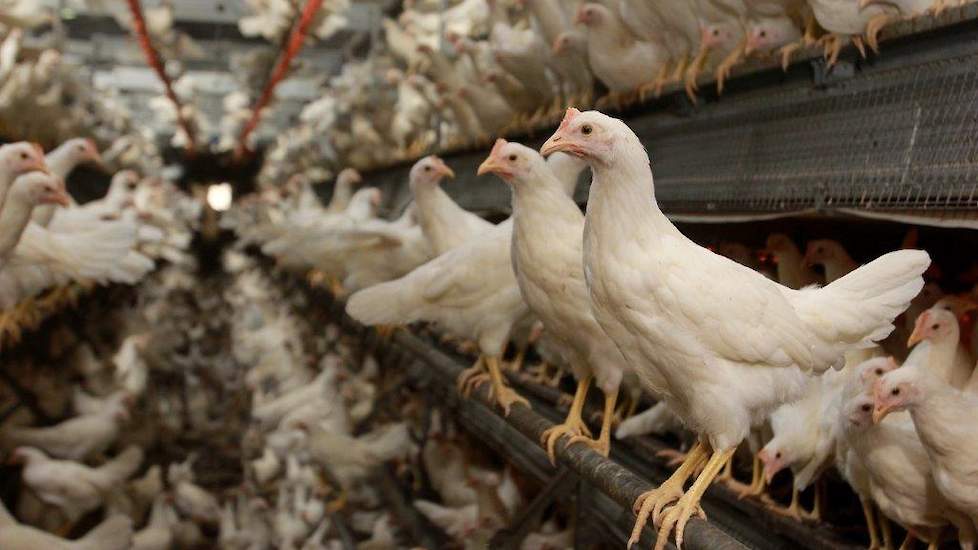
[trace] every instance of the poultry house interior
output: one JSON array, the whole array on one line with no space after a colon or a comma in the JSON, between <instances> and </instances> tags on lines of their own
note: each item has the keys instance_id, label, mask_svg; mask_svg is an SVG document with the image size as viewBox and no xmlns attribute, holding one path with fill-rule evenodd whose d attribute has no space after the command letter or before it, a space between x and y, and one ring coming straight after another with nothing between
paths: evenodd
<instances>
[{"instance_id":1,"label":"poultry house interior","mask_svg":"<svg viewBox=\"0 0 978 550\"><path fill-rule=\"evenodd\" d=\"M978 2L950 0L0 0L0 550L174 550L601 549L974 549L978 538L978 257L978 101Z\"/></svg>"}]
</instances>

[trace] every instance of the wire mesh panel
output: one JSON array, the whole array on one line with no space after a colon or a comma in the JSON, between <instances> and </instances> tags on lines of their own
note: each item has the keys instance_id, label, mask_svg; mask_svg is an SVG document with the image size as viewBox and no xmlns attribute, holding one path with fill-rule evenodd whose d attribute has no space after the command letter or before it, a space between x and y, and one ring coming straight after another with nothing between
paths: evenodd
<instances>
[{"instance_id":1,"label":"wire mesh panel","mask_svg":"<svg viewBox=\"0 0 978 550\"><path fill-rule=\"evenodd\" d=\"M973 23L963 23L967 28L950 36L940 32L911 39L887 61L885 49L881 59L821 88L798 82L723 97L686 119L677 121L673 115L648 114L640 132L652 156L658 199L666 211L680 213L740 212L749 213L791 211L815 208L852 208L887 211L978 211L978 33ZM821 63L813 62L814 70L821 71Z\"/></svg>"}]
</instances>

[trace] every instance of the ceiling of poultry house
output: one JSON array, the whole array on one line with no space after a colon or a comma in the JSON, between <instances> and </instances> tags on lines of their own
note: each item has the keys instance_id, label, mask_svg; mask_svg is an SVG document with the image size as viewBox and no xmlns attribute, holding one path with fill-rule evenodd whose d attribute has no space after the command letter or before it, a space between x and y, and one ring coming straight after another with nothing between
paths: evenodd
<instances>
[{"instance_id":1,"label":"ceiling of poultry house","mask_svg":"<svg viewBox=\"0 0 978 550\"><path fill-rule=\"evenodd\" d=\"M244 115L233 113L250 107L266 82L286 36L249 36L242 32L241 22L256 15L243 0L142 0L142 5L154 45L159 49L178 94L195 119L198 143L208 145L211 152L230 151ZM155 132L157 142L166 149L165 141L177 131L171 106L165 100L163 84L147 63L130 30L131 17L126 2L119 0L38 0L56 15L51 25L40 26L25 38L25 47L39 51L56 44L63 53L65 61L77 67L81 75L98 89L117 93L131 113L134 122ZM253 148L260 148L293 124L304 106L322 95L324 84L348 61L362 58L370 52L372 31L393 2L381 1L326 2L322 10L342 8L341 26L327 37L309 39L285 79L275 90L275 100L254 132ZM268 22L257 20L257 28L266 33ZM228 104L238 91L238 104ZM297 13L303 2L293 2Z\"/></svg>"}]
</instances>

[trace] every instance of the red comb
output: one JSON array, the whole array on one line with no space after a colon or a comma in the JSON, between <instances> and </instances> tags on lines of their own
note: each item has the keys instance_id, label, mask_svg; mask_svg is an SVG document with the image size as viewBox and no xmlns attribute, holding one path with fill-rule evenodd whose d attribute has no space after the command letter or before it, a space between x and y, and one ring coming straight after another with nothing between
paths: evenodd
<instances>
[{"instance_id":1,"label":"red comb","mask_svg":"<svg viewBox=\"0 0 978 550\"><path fill-rule=\"evenodd\" d=\"M574 118L581 113L578 109L571 107L566 110L565 115L560 125L559 129L563 129L567 127Z\"/></svg>"},{"instance_id":2,"label":"red comb","mask_svg":"<svg viewBox=\"0 0 978 550\"><path fill-rule=\"evenodd\" d=\"M509 142L502 138L498 138L495 143L490 153L490 156L494 156L503 147Z\"/></svg>"}]
</instances>

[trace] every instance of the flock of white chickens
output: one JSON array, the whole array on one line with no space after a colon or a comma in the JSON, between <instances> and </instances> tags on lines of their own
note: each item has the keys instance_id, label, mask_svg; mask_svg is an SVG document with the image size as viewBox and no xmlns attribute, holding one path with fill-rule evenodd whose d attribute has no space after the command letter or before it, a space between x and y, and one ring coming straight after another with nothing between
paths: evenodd
<instances>
[{"instance_id":1,"label":"flock of white chickens","mask_svg":"<svg viewBox=\"0 0 978 550\"><path fill-rule=\"evenodd\" d=\"M869 49L878 50L878 34L888 25L966 3L941 0L600 0L449 0L444 12L441 0L405 0L398 18L383 19L384 45L363 61L350 61L330 82L322 98L307 105L300 118L301 123L281 135L269 154L262 176L268 183L280 182L299 169L315 174L348 166L369 169L419 157L422 151L446 150L491 142L490 137L539 130L558 122L564 106L589 107L605 90L611 93L596 104L622 106L673 87L684 88L693 97L703 74L711 74L721 92L733 68L747 59L777 57L786 68L793 54L821 48L832 65L843 47L851 42L866 56ZM275 13L268 0L267 14Z\"/></svg>"},{"instance_id":2,"label":"flock of white chickens","mask_svg":"<svg viewBox=\"0 0 978 550\"><path fill-rule=\"evenodd\" d=\"M785 235L771 235L765 253L776 259L777 271L758 272L721 254L749 265L752 255L741 247L727 244L714 253L685 238L647 198L654 194L649 159L642 144L626 124L597 112L570 111L540 152L499 139L478 172L495 174L512 188L513 215L495 226L459 207L439 186L454 171L434 155L419 160L409 173L413 202L393 221L377 218L381 191L368 186L354 191L361 178L350 169L339 175L330 205L320 206L309 184L298 177L281 189L248 202L226 220L246 244L256 244L282 266L349 296L346 311L357 321L385 329L426 321L479 357L457 382L464 395L484 383L504 413L529 403L510 388L503 370L520 370L527 346L535 346L540 358L573 374L578 384L566 421L545 433L541 442L554 460L558 441L585 444L607 457L619 391L642 389L659 402L654 408L619 425L617 437L661 431L691 430L696 440L671 479L636 502L635 541L647 519L659 526L658 549L674 529L681 544L685 523L700 512L699 499L716 477L758 498L776 473L789 467L795 476L792 502L783 512L800 520L819 515L802 509L797 495L833 465L862 499L873 546L890 537L885 517L908 530L908 539L937 543L946 527L954 528L963 547L972 547L978 511L971 472L976 457L969 419L978 409L976 356L958 324L976 308L973 295L946 296L922 278L931 261L925 252L907 249L887 254L860 268L835 241L811 241L804 254ZM592 435L581 414L592 383L605 394L601 431ZM754 477L746 487L732 478L731 458L745 440L754 456ZM592 180L586 214L571 199L580 173L590 167ZM511 343L518 351L510 366L503 357ZM810 266L823 265L823 279Z\"/></svg>"},{"instance_id":3,"label":"flock of white chickens","mask_svg":"<svg viewBox=\"0 0 978 550\"><path fill-rule=\"evenodd\" d=\"M384 333L425 322L475 360L456 382L466 398L482 386L504 415L531 404L509 384L520 370L556 384L567 374L577 383L565 420L544 433L539 443L555 464L567 446L583 445L608 458L614 439L663 432L687 433L693 440L669 480L636 500L632 545L649 522L657 528L656 550L681 542L708 488L717 481L800 521L820 518L821 493L816 489L814 510L804 510L799 495L833 467L860 498L872 548L891 546L890 521L932 548L951 538L972 549L978 537L978 456L975 294L947 295L924 279L931 258L920 250L899 249L860 267L835 241L810 241L803 253L787 235L770 235L763 253L775 259L776 271L757 265L741 246L705 249L682 234L657 207L648 152L626 123L597 111L567 109L556 131L539 151L498 138L477 173L495 175L512 190L512 216L495 224L461 208L440 186L454 170L433 154L416 161L409 174L413 201L393 220L380 217L384 197L352 167L368 168L540 125L568 105L593 105L599 89L617 106L677 84L693 97L702 72L711 72L721 90L733 67L751 55L780 55L785 65L798 49L819 45L832 64L845 44L878 50L878 34L888 23L946 9L943 0L454 0L407 0L398 20L384 19L385 47L364 62L350 63L267 155L260 179L284 183L243 199L219 222L239 238L222 259L224 278L206 281L188 252L203 205L156 176L161 165L151 135L135 130L124 109L82 86L54 48L22 53L23 28L42 24L25 1L1 0L13 7L0 15L0 134L20 140L0 146L0 344L6 349L95 286L136 285L134 303L99 319L118 339L54 319L43 357L62 369L17 358L2 366L16 383L4 397L19 401L0 424L0 451L19 474L0 504L0 549L60 548L86 550L193 548L333 550L357 538L359 550L396 548L406 536L391 514L378 475L430 485L412 506L459 546L482 547L527 501L517 473L491 460L442 416L426 428L421 412L430 405L394 384L397 379L343 336L338 326L312 317L307 298L240 251L253 244L283 268L345 297L348 315ZM254 0L242 32L280 40L298 9L292 2ZM114 173L105 197L79 205L64 183L82 163ZM572 547L573 526L554 512L522 548ZM342 29L348 2L335 1L313 27L320 38ZM786 509L766 494L766 486L785 468L792 472L792 498ZM603 413L597 430L584 419L590 387L601 391ZM329 205L320 204L312 182L340 167ZM734 479L737 449L748 449L754 467L749 485ZM229 98L229 136L244 118L247 94ZM591 179L586 213L572 199L582 174ZM172 11L161 8L155 39L172 32ZM192 45L173 33L166 41L175 53ZM656 405L627 418L644 393Z\"/></svg>"}]
</instances>

